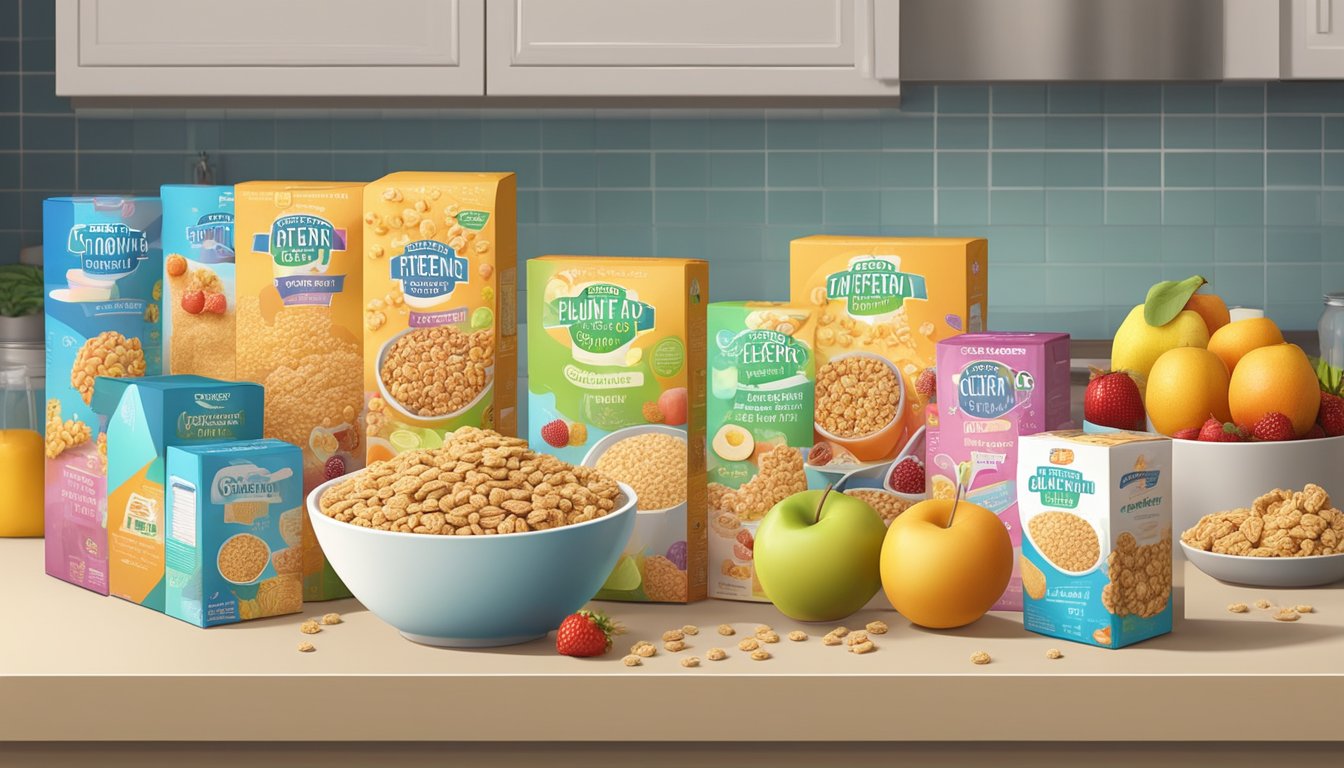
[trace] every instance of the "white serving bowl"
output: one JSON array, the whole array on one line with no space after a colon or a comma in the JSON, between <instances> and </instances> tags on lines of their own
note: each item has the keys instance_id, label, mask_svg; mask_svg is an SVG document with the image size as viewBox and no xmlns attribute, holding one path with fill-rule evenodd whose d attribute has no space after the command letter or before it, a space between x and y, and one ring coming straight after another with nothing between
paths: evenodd
<instances>
[{"instance_id":1,"label":"white serving bowl","mask_svg":"<svg viewBox=\"0 0 1344 768\"><path fill-rule=\"evenodd\" d=\"M307 497L308 513L322 550L340 578L363 605L413 642L450 647L489 647L520 643L542 637L593 597L612 571L634 527L636 498L632 488L621 483L617 508L601 518L543 531L481 536L446 536L380 531L338 521L321 513L318 502L327 489L352 477L348 475L319 485Z\"/></svg>"},{"instance_id":2,"label":"white serving bowl","mask_svg":"<svg viewBox=\"0 0 1344 768\"><path fill-rule=\"evenodd\" d=\"M1181 548L1189 560L1200 570L1218 580L1237 584L1267 588L1300 588L1332 584L1344 579L1344 554L1288 558L1265 558L1217 554L1192 548L1181 541Z\"/></svg>"},{"instance_id":3,"label":"white serving bowl","mask_svg":"<svg viewBox=\"0 0 1344 768\"><path fill-rule=\"evenodd\" d=\"M488 366L486 370L487 380L485 387L464 407L451 413L429 416L423 416L412 413L392 396L388 391L381 375L385 359L391 347L405 335L423 329L419 327L405 329L388 339L379 350L376 363L375 380L379 395L390 405L398 420L415 427L431 427L440 426L477 406L482 400L493 392L495 365Z\"/></svg>"},{"instance_id":4,"label":"white serving bowl","mask_svg":"<svg viewBox=\"0 0 1344 768\"><path fill-rule=\"evenodd\" d=\"M637 510L634 529L624 549L625 554L636 554L647 551L653 554L663 554L661 543L685 539L687 503L683 502L663 509ZM673 426L657 424L645 424L619 429L606 435L592 446L581 462L583 466L595 468L600 457L611 447L624 439L643 434L665 434L686 442L686 432Z\"/></svg>"}]
</instances>

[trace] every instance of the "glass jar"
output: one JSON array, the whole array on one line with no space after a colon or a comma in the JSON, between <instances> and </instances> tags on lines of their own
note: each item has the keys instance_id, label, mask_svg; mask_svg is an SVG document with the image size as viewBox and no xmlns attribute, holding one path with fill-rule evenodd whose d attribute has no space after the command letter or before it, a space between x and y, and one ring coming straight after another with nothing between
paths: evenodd
<instances>
[{"instance_id":1,"label":"glass jar","mask_svg":"<svg viewBox=\"0 0 1344 768\"><path fill-rule=\"evenodd\" d=\"M43 476L44 445L42 436L37 431L40 425L36 408L39 397L35 392L28 370L23 366L0 366L0 493L6 501L0 505L0 537L34 537L43 535L43 515L44 497Z\"/></svg>"},{"instance_id":2,"label":"glass jar","mask_svg":"<svg viewBox=\"0 0 1344 768\"><path fill-rule=\"evenodd\" d=\"M1337 369L1344 369L1344 292L1325 294L1324 299L1325 307L1318 326L1321 360Z\"/></svg>"}]
</instances>

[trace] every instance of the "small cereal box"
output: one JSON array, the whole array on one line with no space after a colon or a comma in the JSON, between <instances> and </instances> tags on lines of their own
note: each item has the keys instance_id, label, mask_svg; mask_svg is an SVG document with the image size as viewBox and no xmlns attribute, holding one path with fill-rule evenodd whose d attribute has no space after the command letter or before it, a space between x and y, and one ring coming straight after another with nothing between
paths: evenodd
<instances>
[{"instance_id":1,"label":"small cereal box","mask_svg":"<svg viewBox=\"0 0 1344 768\"><path fill-rule=\"evenodd\" d=\"M707 261L686 259L547 256L529 260L527 268L529 401L529 443L571 463L593 466L634 489L639 518L627 549L599 594L598 599L684 603L706 598L706 515L705 430Z\"/></svg>"},{"instance_id":2,"label":"small cereal box","mask_svg":"<svg viewBox=\"0 0 1344 768\"><path fill-rule=\"evenodd\" d=\"M360 416L363 407L362 224L363 185L354 182L246 182L235 187L237 249L237 378L262 384L266 393L265 435L300 446L304 452L303 481L305 493L326 480L363 467L365 451ZM350 595L325 559L304 516L304 599L321 601Z\"/></svg>"},{"instance_id":3,"label":"small cereal box","mask_svg":"<svg viewBox=\"0 0 1344 768\"><path fill-rule=\"evenodd\" d=\"M1108 648L1118 648L1172 631L1171 441L1155 434L1128 432L1092 434L1071 430L1024 436L1020 441L1017 475L1019 512L1023 529L1020 568L1024 605L1024 626L1033 632Z\"/></svg>"},{"instance_id":4,"label":"small cereal box","mask_svg":"<svg viewBox=\"0 0 1344 768\"><path fill-rule=\"evenodd\" d=\"M163 222L164 274L163 278L164 372L170 374L191 374L231 380L235 375L235 323L234 190L233 186L165 185L160 188L164 211Z\"/></svg>"},{"instance_id":5,"label":"small cereal box","mask_svg":"<svg viewBox=\"0 0 1344 768\"><path fill-rule=\"evenodd\" d=\"M517 366L516 183L512 173L401 173L393 173L367 186L364 192L364 275L362 320L365 343L364 388L369 436L367 454L370 463L410 449L438 447L446 434L462 426L490 428L511 436L517 433Z\"/></svg>"},{"instance_id":6,"label":"small cereal box","mask_svg":"<svg viewBox=\"0 0 1344 768\"><path fill-rule=\"evenodd\" d=\"M260 438L262 430L263 390L257 384L219 381L196 376L180 375L129 379L99 378L95 389L94 410L106 415L108 512L109 593L159 611L164 611L165 537L165 456L169 446L227 440Z\"/></svg>"},{"instance_id":7,"label":"small cereal box","mask_svg":"<svg viewBox=\"0 0 1344 768\"><path fill-rule=\"evenodd\" d=\"M1003 522L1019 555L1021 538L1017 502L1018 437L1068 427L1070 420L1070 340L1068 334L991 332L963 334L937 343L937 440L931 442L926 469L933 498L954 498L959 474L965 478L964 498L995 513ZM1020 571L1015 567L1013 578L994 610L1022 610Z\"/></svg>"},{"instance_id":8,"label":"small cereal box","mask_svg":"<svg viewBox=\"0 0 1344 768\"><path fill-rule=\"evenodd\" d=\"M161 373L161 326L159 301L162 289L161 219L159 198L65 197L46 200L43 205L46 380L45 567L49 575L106 595L108 590L106 478L106 437L91 405L96 377L137 377Z\"/></svg>"},{"instance_id":9,"label":"small cereal box","mask_svg":"<svg viewBox=\"0 0 1344 768\"><path fill-rule=\"evenodd\" d=\"M198 626L205 627L298 612L302 609L302 527L303 505L301 449L282 441L270 439L169 447L167 458L167 537L166 614Z\"/></svg>"},{"instance_id":10,"label":"small cereal box","mask_svg":"<svg viewBox=\"0 0 1344 768\"><path fill-rule=\"evenodd\" d=\"M921 373L935 366L935 343L959 333L985 329L987 302L987 241L983 239L813 236L792 241L790 259L791 302L818 308L817 345L816 443L837 467L891 460L918 434L931 392L920 392L915 385Z\"/></svg>"},{"instance_id":11,"label":"small cereal box","mask_svg":"<svg viewBox=\"0 0 1344 768\"><path fill-rule=\"evenodd\" d=\"M707 413L709 448L707 455L709 538L709 597L768 601L756 579L753 566L754 535L760 520L779 500L808 488L804 459L813 439L815 307L767 302L715 302L708 306L709 390Z\"/></svg>"}]
</instances>

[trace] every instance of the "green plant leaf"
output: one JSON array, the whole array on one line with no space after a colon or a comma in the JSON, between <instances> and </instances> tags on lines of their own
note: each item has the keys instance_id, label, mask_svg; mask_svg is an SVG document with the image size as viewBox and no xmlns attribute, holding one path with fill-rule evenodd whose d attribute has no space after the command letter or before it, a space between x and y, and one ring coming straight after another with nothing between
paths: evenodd
<instances>
[{"instance_id":1,"label":"green plant leaf","mask_svg":"<svg viewBox=\"0 0 1344 768\"><path fill-rule=\"evenodd\" d=\"M1322 390L1338 396L1344 388L1344 370L1331 365L1322 358L1310 358L1316 370L1317 377Z\"/></svg>"},{"instance_id":2,"label":"green plant leaf","mask_svg":"<svg viewBox=\"0 0 1344 768\"><path fill-rule=\"evenodd\" d=\"M1144 318L1147 324L1154 327L1164 326L1174 320L1197 290L1207 282L1202 276L1195 275L1184 280L1159 282L1150 288L1144 304Z\"/></svg>"}]
</instances>

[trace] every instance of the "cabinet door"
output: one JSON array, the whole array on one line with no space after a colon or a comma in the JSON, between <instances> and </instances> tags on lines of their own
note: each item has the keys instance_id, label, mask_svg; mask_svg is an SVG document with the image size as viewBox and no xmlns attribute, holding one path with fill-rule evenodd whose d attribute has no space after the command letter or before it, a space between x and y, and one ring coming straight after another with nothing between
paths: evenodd
<instances>
[{"instance_id":1,"label":"cabinet door","mask_svg":"<svg viewBox=\"0 0 1344 768\"><path fill-rule=\"evenodd\" d=\"M482 96L484 89L484 0L153 0L57 0L57 93L64 96L193 96L284 97L329 96L407 97L462 95Z\"/></svg>"},{"instance_id":2,"label":"cabinet door","mask_svg":"<svg viewBox=\"0 0 1344 768\"><path fill-rule=\"evenodd\" d=\"M865 96L898 94L899 0L492 0L488 3L487 94L511 96Z\"/></svg>"},{"instance_id":3,"label":"cabinet door","mask_svg":"<svg viewBox=\"0 0 1344 768\"><path fill-rule=\"evenodd\" d=\"M1283 61L1283 78L1311 78L1344 79L1344 0L1291 0L1289 17L1285 22Z\"/></svg>"}]
</instances>

